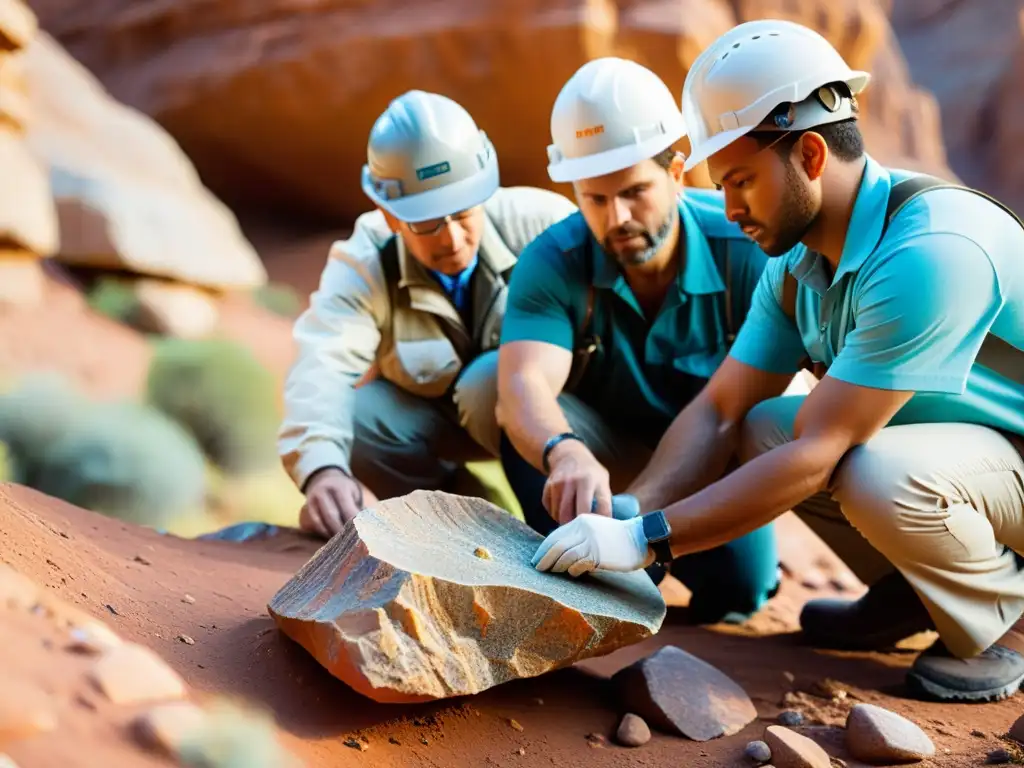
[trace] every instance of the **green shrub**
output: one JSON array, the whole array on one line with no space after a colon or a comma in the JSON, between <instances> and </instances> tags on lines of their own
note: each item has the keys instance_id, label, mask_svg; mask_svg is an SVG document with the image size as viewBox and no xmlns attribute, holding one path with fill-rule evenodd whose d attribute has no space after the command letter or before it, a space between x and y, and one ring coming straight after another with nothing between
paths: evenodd
<instances>
[{"instance_id":1,"label":"green shrub","mask_svg":"<svg viewBox=\"0 0 1024 768\"><path fill-rule=\"evenodd\" d=\"M206 478L204 456L194 439L179 425L155 409L140 403L95 403L61 433L33 469L33 487L82 507L114 517L156 527L166 527L178 516L191 513L205 504Z\"/></svg>"},{"instance_id":2,"label":"green shrub","mask_svg":"<svg viewBox=\"0 0 1024 768\"><path fill-rule=\"evenodd\" d=\"M228 473L247 473L259 470L277 463L276 436L279 421L276 378L243 345L220 339L185 340L181 339L159 339L154 341L154 354L147 382L148 401L187 428L213 463Z\"/></svg>"},{"instance_id":3,"label":"green shrub","mask_svg":"<svg viewBox=\"0 0 1024 768\"><path fill-rule=\"evenodd\" d=\"M138 314L139 302L132 286L126 280L110 277L100 277L87 295L87 302L91 309L116 321L129 325L134 323Z\"/></svg>"},{"instance_id":4,"label":"green shrub","mask_svg":"<svg viewBox=\"0 0 1024 768\"><path fill-rule=\"evenodd\" d=\"M193 438L179 425L155 409L131 402L95 403L73 391L66 383L53 377L27 377L18 389L0 396L0 438L7 447L10 479L87 509L140 524L163 527L182 514L190 513L205 504L206 480L203 454Z\"/></svg>"},{"instance_id":5,"label":"green shrub","mask_svg":"<svg viewBox=\"0 0 1024 768\"><path fill-rule=\"evenodd\" d=\"M277 315L290 319L297 317L303 309L303 299L297 290L287 284L275 283L269 283L254 290L252 294L254 301L265 309Z\"/></svg>"}]
</instances>

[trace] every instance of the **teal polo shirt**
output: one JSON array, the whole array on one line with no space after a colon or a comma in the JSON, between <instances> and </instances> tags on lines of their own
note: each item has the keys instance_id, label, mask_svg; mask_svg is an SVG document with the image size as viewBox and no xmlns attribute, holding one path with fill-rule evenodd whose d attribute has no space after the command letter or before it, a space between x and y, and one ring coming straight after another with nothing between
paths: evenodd
<instances>
[{"instance_id":1,"label":"teal polo shirt","mask_svg":"<svg viewBox=\"0 0 1024 768\"><path fill-rule=\"evenodd\" d=\"M502 330L502 342L541 341L572 351L586 308L587 287L591 278L596 289L591 327L601 341L575 394L609 422L653 447L682 408L696 395L724 359L729 345L724 275L729 272L734 331L739 329L768 257L725 217L723 195L716 190L688 189L678 198L686 259L658 314L649 324L613 256L608 255L593 236L579 211L548 228L522 252L512 275Z\"/></svg>"},{"instance_id":2,"label":"teal polo shirt","mask_svg":"<svg viewBox=\"0 0 1024 768\"><path fill-rule=\"evenodd\" d=\"M911 201L893 220L880 243L888 196L892 185L911 173L887 170L869 157L856 199L843 252L834 276L825 260L802 245L767 265L757 289L748 318L729 354L758 369L783 373L793 372L804 355L829 366L827 375L852 384L881 389L911 391L915 394L890 423L972 422L1024 435L1024 388L974 361L987 334L992 334L1019 350L1024 349L1024 231L1009 215L977 194L961 190L932 190ZM782 285L787 270L798 280L795 325L781 310ZM1024 366L1024 352L1016 364Z\"/></svg>"}]
</instances>

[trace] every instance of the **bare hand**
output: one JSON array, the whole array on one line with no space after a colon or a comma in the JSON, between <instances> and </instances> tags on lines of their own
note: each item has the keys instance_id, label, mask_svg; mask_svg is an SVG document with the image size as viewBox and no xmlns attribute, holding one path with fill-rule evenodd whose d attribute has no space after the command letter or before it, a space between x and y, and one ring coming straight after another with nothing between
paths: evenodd
<instances>
[{"instance_id":1,"label":"bare hand","mask_svg":"<svg viewBox=\"0 0 1024 768\"><path fill-rule=\"evenodd\" d=\"M328 468L318 472L309 483L306 489L306 502L300 515L299 525L302 530L312 532L328 539L343 529L346 524L356 517L363 507L363 497L361 485L355 480L336 468Z\"/></svg>"},{"instance_id":2,"label":"bare hand","mask_svg":"<svg viewBox=\"0 0 1024 768\"><path fill-rule=\"evenodd\" d=\"M567 439L552 449L549 459L551 470L543 492L542 501L550 516L561 525L568 523L580 515L591 512L608 517L612 515L610 482L609 473L581 442Z\"/></svg>"}]
</instances>

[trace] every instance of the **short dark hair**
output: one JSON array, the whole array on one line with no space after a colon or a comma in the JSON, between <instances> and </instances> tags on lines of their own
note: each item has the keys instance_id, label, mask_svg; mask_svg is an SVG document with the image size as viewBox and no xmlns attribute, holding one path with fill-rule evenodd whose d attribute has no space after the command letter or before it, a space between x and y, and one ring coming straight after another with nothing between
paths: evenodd
<instances>
[{"instance_id":1,"label":"short dark hair","mask_svg":"<svg viewBox=\"0 0 1024 768\"><path fill-rule=\"evenodd\" d=\"M807 130L813 131L821 136L832 154L841 162L852 162L861 158L865 151L864 140L855 116L843 120L812 127L805 130L792 131L790 136L779 141L772 148L781 155L789 152L797 139ZM747 134L764 146L778 139L779 135L777 131L755 131ZM776 116L784 115L791 109L788 102L779 105L766 117L762 124L772 124ZM833 84L846 98L852 98L848 88L844 83ZM856 114L856 101L853 108Z\"/></svg>"},{"instance_id":2,"label":"short dark hair","mask_svg":"<svg viewBox=\"0 0 1024 768\"><path fill-rule=\"evenodd\" d=\"M652 159L661 167L665 170L669 170L677 152L672 146L655 155Z\"/></svg>"}]
</instances>

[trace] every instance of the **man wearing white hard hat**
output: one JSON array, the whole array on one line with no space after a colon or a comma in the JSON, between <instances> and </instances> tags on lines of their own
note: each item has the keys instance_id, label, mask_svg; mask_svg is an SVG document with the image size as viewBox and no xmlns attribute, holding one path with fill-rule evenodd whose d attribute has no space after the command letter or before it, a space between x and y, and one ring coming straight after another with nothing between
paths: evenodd
<instances>
[{"instance_id":1,"label":"man wearing white hard hat","mask_svg":"<svg viewBox=\"0 0 1024 768\"><path fill-rule=\"evenodd\" d=\"M725 192L727 213L774 258L758 285L753 307L725 363L678 422L687 453L664 451L651 464L690 487L684 495L647 494L645 509L663 525L663 539L651 548L635 523L587 518L555 534L537 551L537 567L578 573L595 567L626 570L715 547L794 508L871 588L859 601L811 600L800 617L806 640L820 647L878 649L932 627L940 638L916 659L906 678L917 694L946 700L985 701L1013 695L1024 679L1020 620L1024 603L1024 224L1002 205L981 193L919 174L885 168L865 152L857 121L857 96L869 83L869 74L851 70L824 37L790 22L762 21L738 26L709 47L692 66L683 89L683 105L692 147L687 166L706 160L711 177ZM778 397L803 357L828 368L822 381L806 397ZM736 449L744 466L710 484L702 482L709 455Z\"/></svg>"},{"instance_id":2,"label":"man wearing white hard hat","mask_svg":"<svg viewBox=\"0 0 1024 768\"><path fill-rule=\"evenodd\" d=\"M499 417L506 435L502 445L503 466L529 524L543 534L593 508L601 516L628 510L630 497L626 492L682 407L699 392L724 357L733 334L740 326L767 258L724 214L722 194L712 189L683 189L683 158L672 148L685 134L679 106L667 87L654 73L632 61L611 57L588 62L565 84L552 109L549 175L554 181L572 183L580 211L550 228L524 251L511 283L499 363ZM676 561L671 572L691 590L690 619L700 623L741 620L761 607L778 586L778 558L771 525L715 549ZM650 575L659 580L666 571L653 567Z\"/></svg>"},{"instance_id":3,"label":"man wearing white hard hat","mask_svg":"<svg viewBox=\"0 0 1024 768\"><path fill-rule=\"evenodd\" d=\"M299 352L285 385L285 417L279 433L279 448L285 468L307 499L299 524L325 537L335 534L364 507L366 489L382 499L421 489L450 489L455 470L469 461L497 457L499 437L495 417L497 353L509 275L521 250L539 233L576 209L566 197L541 189L500 187L497 155L490 141L463 106L442 95L413 90L393 100L375 123L370 134L361 187L377 209L359 217L349 238L333 243L318 289L293 330Z\"/></svg>"}]
</instances>

